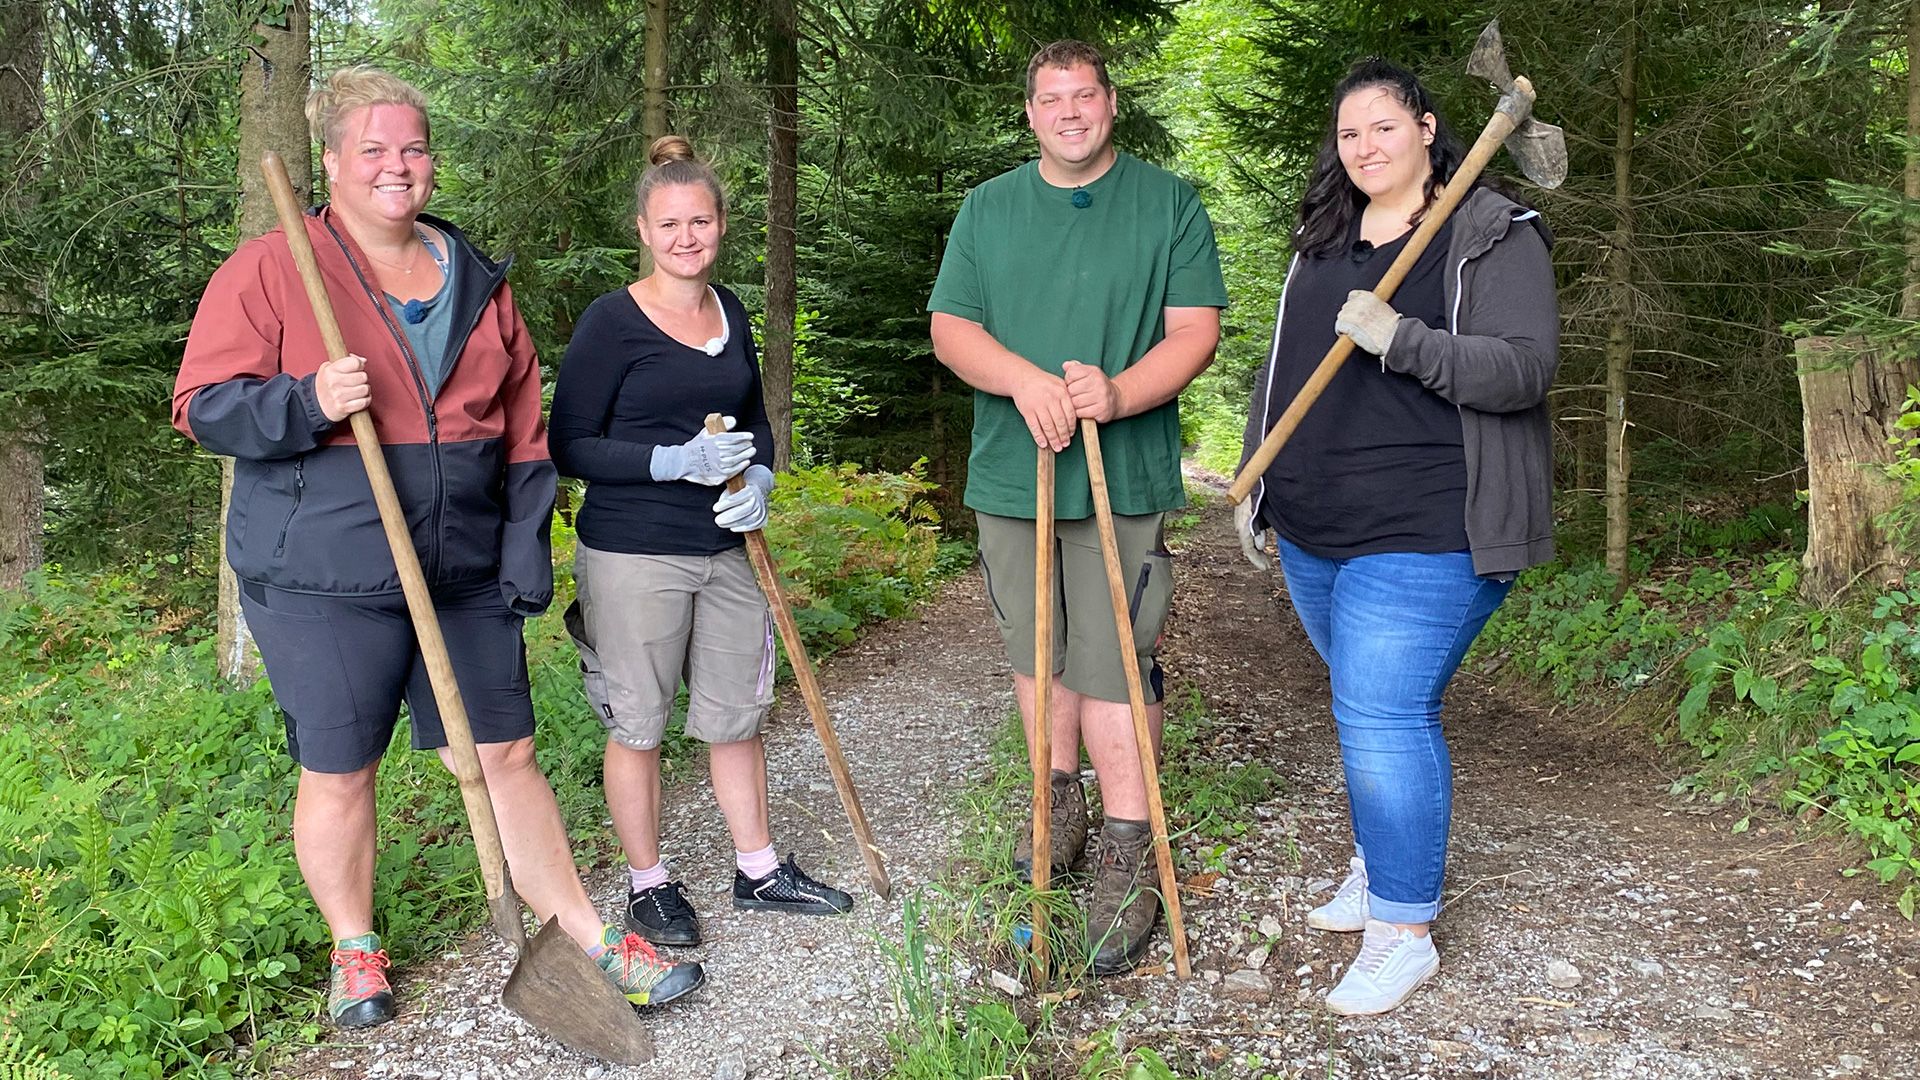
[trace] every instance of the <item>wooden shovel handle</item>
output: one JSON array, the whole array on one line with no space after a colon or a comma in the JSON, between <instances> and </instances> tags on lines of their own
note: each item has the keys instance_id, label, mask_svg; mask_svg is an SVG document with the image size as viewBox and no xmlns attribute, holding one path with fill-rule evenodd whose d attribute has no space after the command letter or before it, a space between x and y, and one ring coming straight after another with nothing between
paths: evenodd
<instances>
[{"instance_id":1,"label":"wooden shovel handle","mask_svg":"<svg viewBox=\"0 0 1920 1080\"><path fill-rule=\"evenodd\" d=\"M368 409L351 414L351 426L376 502L420 648L424 658L478 854L493 927L502 938L519 950L526 943L518 899L512 890L498 828L466 712L424 575ZM345 356L347 350L314 255L298 201L279 155L269 151L259 163L313 311L329 361Z\"/></svg>"},{"instance_id":2,"label":"wooden shovel handle","mask_svg":"<svg viewBox=\"0 0 1920 1080\"><path fill-rule=\"evenodd\" d=\"M1143 687L1140 679L1130 605L1121 568L1097 424L1091 418L1082 418L1080 424L1102 552L1119 643L1119 660L1125 675L1137 749L1148 805L1153 844L1177 976L1182 979L1190 978L1191 972L1177 879L1173 865L1158 774L1158 763L1147 718ZM1036 864L1042 856L1036 851Z\"/></svg>"},{"instance_id":3,"label":"wooden shovel handle","mask_svg":"<svg viewBox=\"0 0 1920 1080\"><path fill-rule=\"evenodd\" d=\"M1384 302L1390 299L1515 126L1513 116L1503 110L1495 112L1463 161L1372 293ZM1228 498L1235 505L1245 500L1355 348L1354 339L1342 333L1228 488Z\"/></svg>"},{"instance_id":4,"label":"wooden shovel handle","mask_svg":"<svg viewBox=\"0 0 1920 1080\"><path fill-rule=\"evenodd\" d=\"M822 744L835 787L856 837L874 892L883 900L890 898L891 888L881 855L871 832L788 601L782 590L763 530L755 529L744 534L749 557L773 614L816 734ZM704 429L715 435L727 430L720 413L708 414ZM744 474L729 478L726 487L732 493L745 487Z\"/></svg>"}]
</instances>

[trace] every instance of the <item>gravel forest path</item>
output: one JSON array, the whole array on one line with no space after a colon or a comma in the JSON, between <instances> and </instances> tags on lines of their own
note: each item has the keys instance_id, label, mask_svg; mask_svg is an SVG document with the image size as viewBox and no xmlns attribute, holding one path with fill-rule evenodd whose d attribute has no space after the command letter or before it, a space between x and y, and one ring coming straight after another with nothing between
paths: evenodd
<instances>
[{"instance_id":1,"label":"gravel forest path","mask_svg":"<svg viewBox=\"0 0 1920 1080\"><path fill-rule=\"evenodd\" d=\"M1323 668L1293 617L1278 576L1257 573L1238 556L1225 500L1216 498L1175 541L1178 593L1162 656L1173 693L1197 687L1211 717L1190 751L1220 761L1260 761L1280 774L1279 790L1247 813L1251 829L1226 852L1225 873L1198 877L1184 892L1195 979L1147 973L1093 984L1055 1014L1052 1047L1065 1077L1076 1046L1102 1030L1164 1053L1183 1073L1239 1077L1773 1078L1778 1077L1920 1077L1920 934L1868 880L1840 876L1846 852L1771 818L1736 836L1732 810L1676 802L1666 792L1678 770L1647 753L1640 733L1608 727L1605 708L1546 709L1466 671L1450 690L1446 718L1458 790L1445 911L1435 926L1443 971L1405 1007L1384 1019L1334 1019L1319 1004L1358 942L1306 929L1303 916L1344 872L1350 839ZM400 972L401 1019L297 1054L281 1075L457 1080L515 1077L801 1079L882 1062L897 1022L883 942L899 940L902 893L939 879L955 856L964 813L956 794L988 776L988 745L1012 704L1005 663L974 575L951 583L919 615L878 628L822 668L822 686L897 889L892 905L873 899L797 694L784 693L769 738L776 842L860 898L854 914L834 921L736 913L726 903L731 850L704 780L684 780L667 793L666 849L705 920L708 986L653 1021L660 1059L638 1068L602 1067L547 1042L496 1005L509 960L489 935L474 934L461 952ZM617 911L625 893L621 868L604 867L588 883L603 911ZM1183 867L1203 865L1197 842L1183 851Z\"/></svg>"}]
</instances>

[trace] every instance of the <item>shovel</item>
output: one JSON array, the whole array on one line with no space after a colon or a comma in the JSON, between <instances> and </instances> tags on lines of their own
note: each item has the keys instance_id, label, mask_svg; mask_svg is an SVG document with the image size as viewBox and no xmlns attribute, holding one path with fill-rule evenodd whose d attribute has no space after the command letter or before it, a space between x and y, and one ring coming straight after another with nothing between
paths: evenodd
<instances>
[{"instance_id":1,"label":"shovel","mask_svg":"<svg viewBox=\"0 0 1920 1080\"><path fill-rule=\"evenodd\" d=\"M1568 161L1563 130L1532 117L1535 91L1528 79L1510 74L1496 19L1484 28L1468 61L1468 74L1487 79L1501 95L1487 124L1456 171L1372 293L1382 301L1389 300L1501 146L1506 145L1525 177L1544 188L1555 188L1566 178ZM1245 500L1356 346L1352 338L1342 333L1228 488L1228 500L1237 505Z\"/></svg>"},{"instance_id":2,"label":"shovel","mask_svg":"<svg viewBox=\"0 0 1920 1080\"><path fill-rule=\"evenodd\" d=\"M875 894L883 900L891 898L890 881L852 781L851 775L789 604L780 583L763 530L755 529L744 534L749 557L763 593L768 601L811 720L824 751L832 778L860 849ZM705 419L705 431L717 435L727 431L721 413L711 413ZM744 475L736 475L727 481L728 492L739 491L745 485Z\"/></svg>"},{"instance_id":3,"label":"shovel","mask_svg":"<svg viewBox=\"0 0 1920 1080\"><path fill-rule=\"evenodd\" d=\"M550 919L528 946L522 924L520 903L511 886L498 827L463 702L430 594L368 409L351 415L351 426L376 501L438 707L476 846L493 928L517 953L517 962L502 993L502 1004L543 1033L578 1052L620 1064L642 1064L654 1058L651 1038L631 1005L555 919ZM280 156L268 151L260 164L330 359L348 355L290 181Z\"/></svg>"}]
</instances>

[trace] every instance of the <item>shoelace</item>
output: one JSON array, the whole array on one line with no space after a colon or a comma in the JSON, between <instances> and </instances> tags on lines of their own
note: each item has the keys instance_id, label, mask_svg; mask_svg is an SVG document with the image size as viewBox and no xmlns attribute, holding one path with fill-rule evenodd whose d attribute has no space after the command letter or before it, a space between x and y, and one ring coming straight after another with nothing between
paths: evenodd
<instances>
[{"instance_id":1,"label":"shoelace","mask_svg":"<svg viewBox=\"0 0 1920 1080\"><path fill-rule=\"evenodd\" d=\"M382 971L391 965L386 950L369 951L357 949L334 949L331 955L331 963L342 969L345 999L356 1001L391 988Z\"/></svg>"},{"instance_id":2,"label":"shoelace","mask_svg":"<svg viewBox=\"0 0 1920 1080\"><path fill-rule=\"evenodd\" d=\"M1406 936L1405 931L1393 930L1389 934L1377 936L1371 933L1366 935L1360 952L1355 958L1350 970L1358 971L1370 977L1378 975L1397 948L1403 944Z\"/></svg>"},{"instance_id":3,"label":"shoelace","mask_svg":"<svg viewBox=\"0 0 1920 1080\"><path fill-rule=\"evenodd\" d=\"M652 946L637 934L628 932L620 942L608 948L621 962L622 983L637 968L653 973L656 977L664 974L672 967L661 959Z\"/></svg>"},{"instance_id":4,"label":"shoelace","mask_svg":"<svg viewBox=\"0 0 1920 1080\"><path fill-rule=\"evenodd\" d=\"M669 921L694 914L692 906L686 898L683 883L675 881L667 883L651 892L650 900L663 921Z\"/></svg>"}]
</instances>

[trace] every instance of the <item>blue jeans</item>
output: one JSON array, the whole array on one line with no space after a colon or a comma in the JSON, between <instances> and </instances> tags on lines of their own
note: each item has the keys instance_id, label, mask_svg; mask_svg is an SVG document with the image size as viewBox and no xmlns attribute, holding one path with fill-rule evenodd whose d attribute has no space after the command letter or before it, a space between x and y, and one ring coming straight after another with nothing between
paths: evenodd
<instances>
[{"instance_id":1,"label":"blue jeans","mask_svg":"<svg viewBox=\"0 0 1920 1080\"><path fill-rule=\"evenodd\" d=\"M1278 545L1288 591L1302 625L1330 670L1333 714L1337 723L1356 846L1367 866L1370 916L1388 922L1419 924L1431 921L1440 909L1452 799L1452 770L1439 719L1444 691L1472 642L1512 585L1475 575L1467 551L1437 554L1387 553L1332 560L1313 555L1281 538Z\"/></svg>"}]
</instances>

